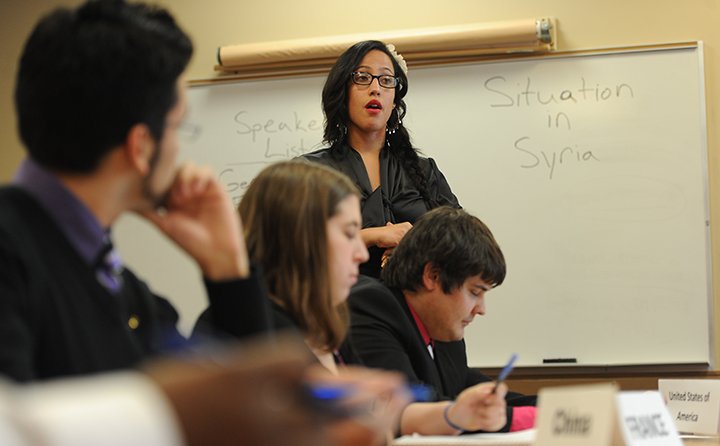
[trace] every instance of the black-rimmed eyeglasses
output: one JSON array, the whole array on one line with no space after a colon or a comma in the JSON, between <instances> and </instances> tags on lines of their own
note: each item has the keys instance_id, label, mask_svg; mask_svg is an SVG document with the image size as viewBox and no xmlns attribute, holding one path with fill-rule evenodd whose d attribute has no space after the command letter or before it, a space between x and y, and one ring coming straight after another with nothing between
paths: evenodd
<instances>
[{"instance_id":1,"label":"black-rimmed eyeglasses","mask_svg":"<svg viewBox=\"0 0 720 446\"><path fill-rule=\"evenodd\" d=\"M358 71L351 73L351 78L352 82L358 85L370 85L374 79L378 79L378 84L382 87L390 89L391 88L395 88L399 83L399 78L389 75L373 75L369 73L365 72Z\"/></svg>"}]
</instances>

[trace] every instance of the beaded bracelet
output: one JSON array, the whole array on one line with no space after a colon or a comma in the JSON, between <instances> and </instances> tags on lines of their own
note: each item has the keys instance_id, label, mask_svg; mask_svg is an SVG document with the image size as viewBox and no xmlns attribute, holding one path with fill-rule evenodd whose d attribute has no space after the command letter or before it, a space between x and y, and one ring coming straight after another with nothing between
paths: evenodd
<instances>
[{"instance_id":1,"label":"beaded bracelet","mask_svg":"<svg viewBox=\"0 0 720 446\"><path fill-rule=\"evenodd\" d=\"M446 406L443 413L445 422L452 428L461 432L465 432L465 429L452 422L449 418L448 414L450 408L456 403L452 402L450 404Z\"/></svg>"}]
</instances>

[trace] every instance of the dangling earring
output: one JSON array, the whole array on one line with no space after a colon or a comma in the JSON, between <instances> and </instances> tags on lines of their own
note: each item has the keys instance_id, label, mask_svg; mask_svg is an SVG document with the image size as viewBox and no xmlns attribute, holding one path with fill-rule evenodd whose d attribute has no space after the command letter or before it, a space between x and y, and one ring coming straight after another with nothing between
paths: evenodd
<instances>
[{"instance_id":1,"label":"dangling earring","mask_svg":"<svg viewBox=\"0 0 720 446\"><path fill-rule=\"evenodd\" d=\"M348 130L344 123L340 123L336 124L336 127L339 131L342 137L343 137L347 134L347 130Z\"/></svg>"},{"instance_id":2,"label":"dangling earring","mask_svg":"<svg viewBox=\"0 0 720 446\"><path fill-rule=\"evenodd\" d=\"M386 126L386 133L389 135L396 133L402 123L401 119L398 117L395 122L395 123L392 127L388 126ZM392 121L392 118L397 115L396 109L393 109L393 111L388 122Z\"/></svg>"}]
</instances>

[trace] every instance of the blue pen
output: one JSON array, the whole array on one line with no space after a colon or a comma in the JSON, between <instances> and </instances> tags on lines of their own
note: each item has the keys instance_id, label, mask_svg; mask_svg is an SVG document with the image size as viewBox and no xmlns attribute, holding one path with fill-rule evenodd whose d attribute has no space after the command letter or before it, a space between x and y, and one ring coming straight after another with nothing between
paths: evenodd
<instances>
[{"instance_id":1,"label":"blue pen","mask_svg":"<svg viewBox=\"0 0 720 446\"><path fill-rule=\"evenodd\" d=\"M347 397L355 390L353 386L316 385L314 384L309 386L310 395L318 401L333 402ZM411 384L406 387L408 391L411 395L412 401L419 402L425 402L430 400L432 395L432 391L430 387L422 384Z\"/></svg>"},{"instance_id":2,"label":"blue pen","mask_svg":"<svg viewBox=\"0 0 720 446\"><path fill-rule=\"evenodd\" d=\"M503 368L498 376L497 380L493 388L492 393L496 393L498 386L505 380L512 370L514 366L514 364L517 359L518 355L515 353L513 353L508 362Z\"/></svg>"},{"instance_id":3,"label":"blue pen","mask_svg":"<svg viewBox=\"0 0 720 446\"><path fill-rule=\"evenodd\" d=\"M414 402L426 402L431 400L432 394L433 392L430 386L425 385L421 384L411 384L408 386Z\"/></svg>"}]
</instances>

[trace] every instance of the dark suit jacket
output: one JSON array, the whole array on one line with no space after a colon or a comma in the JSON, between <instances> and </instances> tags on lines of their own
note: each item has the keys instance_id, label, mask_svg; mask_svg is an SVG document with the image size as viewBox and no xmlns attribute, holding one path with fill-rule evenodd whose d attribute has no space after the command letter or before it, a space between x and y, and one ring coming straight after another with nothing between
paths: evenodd
<instances>
[{"instance_id":1,"label":"dark suit jacket","mask_svg":"<svg viewBox=\"0 0 720 446\"><path fill-rule=\"evenodd\" d=\"M409 381L429 385L435 390L435 400L454 399L464 388L492 379L468 367L464 341L450 342L435 342L433 359L429 353L401 291L389 288L377 280L369 277L362 276L353 288L349 298L349 304L351 315L351 327L348 340L364 364L371 367L400 371L406 375ZM535 405L535 398L515 393L508 393L508 423L503 430L508 430L512 419L512 405Z\"/></svg>"},{"instance_id":2,"label":"dark suit jacket","mask_svg":"<svg viewBox=\"0 0 720 446\"><path fill-rule=\"evenodd\" d=\"M0 373L21 381L100 372L134 366L146 359L179 346L184 340L176 329L177 313L168 301L152 293L144 283L128 270L123 271L124 286L120 295L112 295L96 279L95 272L76 251L42 206L27 193L15 187L0 188ZM224 330L240 336L266 330L268 325L267 306L261 282L256 277L245 280L206 283L213 311L218 314L216 322L224 325ZM136 328L128 327L128 320L131 315L140 323Z\"/></svg>"}]
</instances>

